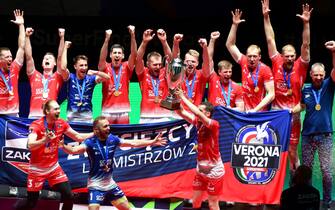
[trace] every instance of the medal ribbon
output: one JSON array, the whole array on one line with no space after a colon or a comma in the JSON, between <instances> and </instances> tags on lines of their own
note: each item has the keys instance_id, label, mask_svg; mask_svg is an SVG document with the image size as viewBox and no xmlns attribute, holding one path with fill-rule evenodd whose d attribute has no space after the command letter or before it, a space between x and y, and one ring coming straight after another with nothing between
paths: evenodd
<instances>
[{"instance_id":1,"label":"medal ribbon","mask_svg":"<svg viewBox=\"0 0 335 210\"><path fill-rule=\"evenodd\" d=\"M101 144L99 140L96 140L96 144L97 144L99 150L102 157L105 161L105 166L107 166L108 154L108 139L106 139L106 144L105 151L103 151L100 144Z\"/></svg>"},{"instance_id":2,"label":"medal ribbon","mask_svg":"<svg viewBox=\"0 0 335 210\"><path fill-rule=\"evenodd\" d=\"M226 102L226 106L228 107L230 106L231 90L232 90L231 85L231 80L229 80L228 91L227 95L226 95L223 85L221 85L221 89L222 95L223 95Z\"/></svg>"},{"instance_id":3,"label":"medal ribbon","mask_svg":"<svg viewBox=\"0 0 335 210\"><path fill-rule=\"evenodd\" d=\"M85 76L82 83L82 87L80 91L80 87L79 82L78 80L76 76L75 75L75 79L78 92L80 100L81 103L83 100L83 96L85 91L86 85L87 77Z\"/></svg>"},{"instance_id":4,"label":"medal ribbon","mask_svg":"<svg viewBox=\"0 0 335 210\"><path fill-rule=\"evenodd\" d=\"M117 78L116 75L114 68L112 66L112 72L115 85L115 90L118 91L121 79L122 73L122 65L120 65L119 71L118 74Z\"/></svg>"},{"instance_id":5,"label":"medal ribbon","mask_svg":"<svg viewBox=\"0 0 335 210\"><path fill-rule=\"evenodd\" d=\"M284 80L287 85L287 88L290 89L291 88L290 79L291 74L293 66L287 73L284 68L282 68L283 72L283 74Z\"/></svg>"},{"instance_id":6,"label":"medal ribbon","mask_svg":"<svg viewBox=\"0 0 335 210\"><path fill-rule=\"evenodd\" d=\"M314 98L316 102L316 104L320 104L320 101L322 88L320 88L320 89L316 91L312 88L312 93L313 91Z\"/></svg>"},{"instance_id":7,"label":"medal ribbon","mask_svg":"<svg viewBox=\"0 0 335 210\"><path fill-rule=\"evenodd\" d=\"M260 64L258 64L256 70L256 75L254 79L253 75L251 71L249 72L255 88L256 87L258 86L258 77Z\"/></svg>"},{"instance_id":8,"label":"medal ribbon","mask_svg":"<svg viewBox=\"0 0 335 210\"><path fill-rule=\"evenodd\" d=\"M10 69L8 72L8 82L5 77L2 69L0 69L0 75L5 84L8 91L8 92L12 91L12 86L10 76Z\"/></svg>"},{"instance_id":9,"label":"medal ribbon","mask_svg":"<svg viewBox=\"0 0 335 210\"><path fill-rule=\"evenodd\" d=\"M155 79L151 76L150 75L152 86L153 86L154 94L156 97L159 96L159 88L160 80L159 78Z\"/></svg>"},{"instance_id":10,"label":"medal ribbon","mask_svg":"<svg viewBox=\"0 0 335 210\"><path fill-rule=\"evenodd\" d=\"M194 72L194 78L193 76L191 87L190 87L188 78L186 76L186 82L187 92L188 98L190 98L191 100L192 96L192 95L194 88L196 77L196 72Z\"/></svg>"},{"instance_id":11,"label":"medal ribbon","mask_svg":"<svg viewBox=\"0 0 335 210\"><path fill-rule=\"evenodd\" d=\"M45 130L46 132L50 132L50 131L55 133L56 122L55 124L54 122L54 125L51 131L48 127L48 125L46 117L44 117L44 124ZM51 141L47 142L45 146L48 147L50 146L50 142Z\"/></svg>"},{"instance_id":12,"label":"medal ribbon","mask_svg":"<svg viewBox=\"0 0 335 210\"><path fill-rule=\"evenodd\" d=\"M43 89L44 94L45 93L49 92L47 91L48 89L48 84L50 77L50 76L49 74L47 78L46 79L44 75L42 75L42 79Z\"/></svg>"}]
</instances>

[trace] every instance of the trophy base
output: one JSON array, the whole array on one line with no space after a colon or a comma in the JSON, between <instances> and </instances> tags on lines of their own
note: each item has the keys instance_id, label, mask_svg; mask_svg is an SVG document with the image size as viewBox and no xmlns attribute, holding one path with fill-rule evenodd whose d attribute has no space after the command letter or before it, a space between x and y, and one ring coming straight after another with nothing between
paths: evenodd
<instances>
[{"instance_id":1,"label":"trophy base","mask_svg":"<svg viewBox=\"0 0 335 210\"><path fill-rule=\"evenodd\" d=\"M176 110L180 109L180 103L179 101L163 100L162 100L160 104L160 106L166 109L170 110L174 111L172 110Z\"/></svg>"}]
</instances>

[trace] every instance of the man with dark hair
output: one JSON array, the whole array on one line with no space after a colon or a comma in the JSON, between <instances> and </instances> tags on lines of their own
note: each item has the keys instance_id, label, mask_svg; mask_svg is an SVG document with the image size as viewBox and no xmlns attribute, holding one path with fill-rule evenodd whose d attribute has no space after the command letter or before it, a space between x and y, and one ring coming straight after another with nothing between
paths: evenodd
<instances>
[{"instance_id":1,"label":"man with dark hair","mask_svg":"<svg viewBox=\"0 0 335 210\"><path fill-rule=\"evenodd\" d=\"M186 97L181 89L177 89L176 93L184 104L190 111L185 110L181 105L181 109L176 111L178 114L191 124L195 125L198 131L198 144L197 148L198 152L197 160L196 175L193 182L193 189L194 191L192 199L192 204L194 209L200 209L204 192L207 192L209 207L212 210L219 210L219 195L221 194L223 186L223 176L225 172L223 162L222 163L219 147L219 131L220 125L218 121L211 119L214 107L210 102L203 102L197 107Z\"/></svg>"},{"instance_id":2,"label":"man with dark hair","mask_svg":"<svg viewBox=\"0 0 335 210\"><path fill-rule=\"evenodd\" d=\"M90 160L90 169L88 181L89 198L89 203L88 210L98 210L105 199L112 203L117 209L122 209L127 210L131 208L126 197L122 190L120 188L115 182L113 178L114 152L118 146L131 147L143 147L151 145L154 146L162 146L166 144L166 140L161 137L161 133L156 136L153 140L121 139L114 135L110 134L110 127L108 119L104 116L100 116L95 119L93 123L93 128L94 136L91 138L86 140L80 145L72 147L61 142L61 146L63 146L64 151L70 154L79 154L87 152Z\"/></svg>"},{"instance_id":3,"label":"man with dark hair","mask_svg":"<svg viewBox=\"0 0 335 210\"><path fill-rule=\"evenodd\" d=\"M88 60L87 56L83 55L78 55L73 59L74 65L75 73L71 73L66 80L68 80L68 88L67 97L68 101L67 106L67 118L69 122L83 122L90 123L93 121L92 114L93 116L92 105L92 98L93 92L95 85L103 81L107 81L111 78L105 73L100 71L88 70ZM61 68L63 71L67 71L67 52L72 42L66 41L62 52L61 61Z\"/></svg>"},{"instance_id":4,"label":"man with dark hair","mask_svg":"<svg viewBox=\"0 0 335 210\"><path fill-rule=\"evenodd\" d=\"M131 44L131 49L130 55L127 62L122 62L125 56L125 52L123 47L118 44L114 44L111 48L110 54L109 55L111 59L111 63L107 63L106 60L108 53L108 45L112 34L112 30L106 30L104 42L100 52L99 62L98 66L99 70L104 72L110 76L110 79L102 82L102 92L103 96L102 101L102 115L107 117L110 123L117 124L128 124L129 122L130 103L129 100L129 85L130 81L135 65L137 53L137 48L135 36L135 27L130 25L128 28L130 36Z\"/></svg>"},{"instance_id":5,"label":"man with dark hair","mask_svg":"<svg viewBox=\"0 0 335 210\"><path fill-rule=\"evenodd\" d=\"M0 70L0 114L4 114L14 116L18 116L19 110L19 100L18 83L19 73L24 61L24 56L25 34L23 12L17 9L13 11L16 20L11 20L14 24L18 25L19 29L18 44L18 49L15 58L13 62L12 54L9 48L5 47L0 47L0 65L1 63Z\"/></svg>"},{"instance_id":6,"label":"man with dark hair","mask_svg":"<svg viewBox=\"0 0 335 210\"><path fill-rule=\"evenodd\" d=\"M62 210L71 210L73 205L71 189L68 179L58 162L58 152L59 144L64 134L76 141L80 142L94 135L92 133L84 134L80 134L72 129L67 122L59 118L60 112L60 108L58 104L55 100L49 100L44 104L43 111L45 116L32 122L29 128L28 143L28 148L31 152L29 170L28 169L27 188L27 200L20 202L16 205L16 209L25 210L29 210L34 208L39 198L39 192L42 188L46 179L52 188L53 189L61 193L62 202L64 203Z\"/></svg>"},{"instance_id":7,"label":"man with dark hair","mask_svg":"<svg viewBox=\"0 0 335 210\"><path fill-rule=\"evenodd\" d=\"M320 205L320 195L318 190L311 185L312 171L309 167L304 165L300 165L296 170L292 180L293 184L291 187L283 191L281 196L280 207L281 210L318 210Z\"/></svg>"}]
</instances>

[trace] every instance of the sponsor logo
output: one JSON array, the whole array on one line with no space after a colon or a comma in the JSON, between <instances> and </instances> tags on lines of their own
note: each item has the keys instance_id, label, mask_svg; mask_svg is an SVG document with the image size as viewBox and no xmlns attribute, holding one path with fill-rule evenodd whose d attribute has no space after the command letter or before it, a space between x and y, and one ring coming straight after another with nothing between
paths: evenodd
<instances>
[{"instance_id":1,"label":"sponsor logo","mask_svg":"<svg viewBox=\"0 0 335 210\"><path fill-rule=\"evenodd\" d=\"M267 122L257 125L247 125L241 128L238 132L236 136L235 141L232 145L232 154L231 162L236 179L245 184L266 184L270 182L274 177L279 166L280 157L281 151L281 146L279 143L279 138L277 134L274 130L269 124L271 122Z\"/></svg>"},{"instance_id":2,"label":"sponsor logo","mask_svg":"<svg viewBox=\"0 0 335 210\"><path fill-rule=\"evenodd\" d=\"M3 147L2 150L2 161L7 162L13 161L16 162L24 162L28 163L30 159L30 152L26 149L17 148L11 147Z\"/></svg>"}]
</instances>

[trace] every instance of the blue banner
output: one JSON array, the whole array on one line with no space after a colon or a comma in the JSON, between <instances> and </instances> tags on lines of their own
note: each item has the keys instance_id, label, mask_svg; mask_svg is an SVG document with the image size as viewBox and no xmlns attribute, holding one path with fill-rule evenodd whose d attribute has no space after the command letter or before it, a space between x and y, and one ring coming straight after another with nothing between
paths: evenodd
<instances>
[{"instance_id":1,"label":"blue banner","mask_svg":"<svg viewBox=\"0 0 335 210\"><path fill-rule=\"evenodd\" d=\"M216 107L213 118L219 121L220 125L220 149L226 172L224 176L224 191L222 197L223 200L253 203L277 204L280 200L280 195L283 188L286 172L286 165L291 123L291 115L287 110L263 112L251 113L247 114L224 108L224 107Z\"/></svg>"},{"instance_id":2,"label":"blue banner","mask_svg":"<svg viewBox=\"0 0 335 210\"><path fill-rule=\"evenodd\" d=\"M153 139L159 132L163 132L169 143L164 147L129 148L121 147L116 150L114 161L114 179L118 182L122 182L159 176L195 168L196 154L195 146L196 142L196 131L194 126L181 120L169 123L161 123L137 125L111 125L111 132L123 139ZM0 129L1 160L0 165L1 171L6 172L0 174L0 183L15 186L26 186L26 180L29 163L30 152L27 149L27 140L29 124L33 121L30 119L18 118L3 116L0 119ZM59 153L59 161L63 169L69 178L73 189L80 188L85 188L89 169L89 164L86 153L78 155L71 155L64 153L60 148ZM71 127L78 132L86 133L92 131L92 126L89 124L70 123ZM65 142L69 144L78 144L65 136Z\"/></svg>"},{"instance_id":3,"label":"blue banner","mask_svg":"<svg viewBox=\"0 0 335 210\"><path fill-rule=\"evenodd\" d=\"M247 114L238 112L218 106L215 110L213 118L220 122L220 151L225 168L224 183L224 191L221 196L221 200L261 203L278 203L285 177L288 144L290 132L291 115L286 111L276 111ZM128 125L111 125L111 132L123 139L153 139L158 133L163 132L168 141L167 145L163 147L128 148L124 147L117 149L114 159L114 178L128 196L141 197L164 198L171 197L192 198L192 181L195 173L197 134L195 127L183 120L163 123ZM0 184L7 184L13 186L26 186L26 182L30 153L27 146L28 127L33 120L29 119L0 116L0 141L1 149L0 154L1 158L0 165ZM66 155L60 148L59 153L59 161L63 169L68 176L73 189L85 190L89 168L89 164L86 153L79 155ZM76 131L84 133L92 131L92 124L70 124ZM79 144L66 137L65 142L69 144Z\"/></svg>"}]
</instances>

